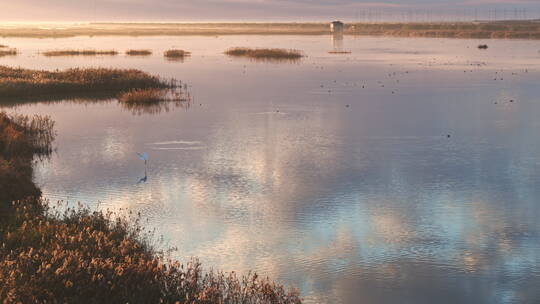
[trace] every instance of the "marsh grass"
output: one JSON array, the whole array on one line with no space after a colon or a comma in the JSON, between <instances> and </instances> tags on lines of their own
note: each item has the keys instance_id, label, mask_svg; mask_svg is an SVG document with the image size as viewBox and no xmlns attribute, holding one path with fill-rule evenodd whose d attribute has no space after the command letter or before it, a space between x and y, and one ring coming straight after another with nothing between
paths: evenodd
<instances>
[{"instance_id":1,"label":"marsh grass","mask_svg":"<svg viewBox=\"0 0 540 304\"><path fill-rule=\"evenodd\" d=\"M2 49L4 48L0 49L0 57L9 56L14 56L18 55L18 50L16 49Z\"/></svg>"},{"instance_id":2,"label":"marsh grass","mask_svg":"<svg viewBox=\"0 0 540 304\"><path fill-rule=\"evenodd\" d=\"M152 55L152 51L150 50L145 49L141 50L132 50L134 49L126 51L126 55L131 56L148 56Z\"/></svg>"},{"instance_id":3,"label":"marsh grass","mask_svg":"<svg viewBox=\"0 0 540 304\"><path fill-rule=\"evenodd\" d=\"M199 303L241 303L294 304L301 303L297 290L288 290L284 287L254 273L242 277L235 274L204 270L196 259L185 265L167 258L163 252L156 252L147 240L152 233L138 225L137 215L119 216L111 212L91 211L80 206L68 208L57 205L52 206L40 199L15 203L15 219L5 228L0 265L0 298L9 303Z\"/></svg>"},{"instance_id":4,"label":"marsh grass","mask_svg":"<svg viewBox=\"0 0 540 304\"><path fill-rule=\"evenodd\" d=\"M165 90L157 89L149 88L151 89L134 89L130 91L120 94L118 98L119 102L123 103L132 104L142 104L140 105L149 104L153 104L158 103L164 101L167 93Z\"/></svg>"},{"instance_id":5,"label":"marsh grass","mask_svg":"<svg viewBox=\"0 0 540 304\"><path fill-rule=\"evenodd\" d=\"M171 89L134 89L130 91L122 93L118 96L118 101L123 108L128 110L136 115L149 114L157 114L163 112L163 111L168 112L173 108L181 107L188 109L191 104L191 96L187 91L187 86L182 87L181 85Z\"/></svg>"},{"instance_id":6,"label":"marsh grass","mask_svg":"<svg viewBox=\"0 0 540 304\"><path fill-rule=\"evenodd\" d=\"M88 49L84 50L62 50L46 51L41 54L47 57L68 56L114 56L118 55L118 52L114 50L95 50Z\"/></svg>"},{"instance_id":7,"label":"marsh grass","mask_svg":"<svg viewBox=\"0 0 540 304\"><path fill-rule=\"evenodd\" d=\"M114 96L118 93L136 88L170 88L176 86L176 80L164 80L160 78L135 69L78 68L61 71L48 71L6 67L7 66L0 66L0 101L5 100L9 101L18 98L24 99L56 97L60 98L67 97L83 97L90 95Z\"/></svg>"},{"instance_id":8,"label":"marsh grass","mask_svg":"<svg viewBox=\"0 0 540 304\"><path fill-rule=\"evenodd\" d=\"M179 49L171 49L164 52L164 57L170 60L182 60L186 57L187 57L191 56L191 52Z\"/></svg>"},{"instance_id":9,"label":"marsh grass","mask_svg":"<svg viewBox=\"0 0 540 304\"><path fill-rule=\"evenodd\" d=\"M49 155L52 151L52 143L55 137L54 126L54 122L47 116L37 116L31 117L0 112L0 227L4 216L8 215L9 202L40 194L39 190L32 181L32 159L36 156L40 157Z\"/></svg>"},{"instance_id":10,"label":"marsh grass","mask_svg":"<svg viewBox=\"0 0 540 304\"><path fill-rule=\"evenodd\" d=\"M51 151L51 146L55 137L54 126L54 122L47 116L41 116L37 115L33 117L15 114L9 115L5 112L0 112L0 149L1 155L5 158L10 159L16 156L24 156L29 157L35 154L49 154Z\"/></svg>"},{"instance_id":11,"label":"marsh grass","mask_svg":"<svg viewBox=\"0 0 540 304\"><path fill-rule=\"evenodd\" d=\"M349 51L330 51L327 53L332 54L350 54L353 52Z\"/></svg>"},{"instance_id":12,"label":"marsh grass","mask_svg":"<svg viewBox=\"0 0 540 304\"><path fill-rule=\"evenodd\" d=\"M3 48L8 48L8 46L3 44L0 44L0 49Z\"/></svg>"},{"instance_id":13,"label":"marsh grass","mask_svg":"<svg viewBox=\"0 0 540 304\"><path fill-rule=\"evenodd\" d=\"M239 47L235 47L227 50L224 54L235 57L244 57L261 60L297 60L305 56L303 54L301 51L292 49L265 48L253 48Z\"/></svg>"}]
</instances>

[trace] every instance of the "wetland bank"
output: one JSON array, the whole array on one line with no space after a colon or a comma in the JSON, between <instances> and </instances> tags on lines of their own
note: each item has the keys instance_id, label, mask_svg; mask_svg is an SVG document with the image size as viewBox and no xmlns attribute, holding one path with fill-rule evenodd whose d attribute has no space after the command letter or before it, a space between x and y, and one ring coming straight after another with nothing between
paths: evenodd
<instances>
[{"instance_id":1,"label":"wetland bank","mask_svg":"<svg viewBox=\"0 0 540 304\"><path fill-rule=\"evenodd\" d=\"M47 200L77 202L106 215L107 209L122 214L141 214L141 226L161 236L165 245L154 246L155 250L177 247L169 256L184 263L197 256L204 267L246 275L252 270L279 283L299 288L304 303L393 303L404 299L416 303L533 303L540 298L535 288L539 281L538 241L539 155L538 131L540 58L535 40L440 39L314 35L230 35L222 37L192 35L179 37L147 36L143 37L105 36L53 39L3 38L1 43L17 49L19 55L0 57L0 64L10 69L39 70L62 73L71 68L135 69L163 79L181 79L193 98L189 107L173 107L168 111L135 114L118 100L118 93L97 100L83 97L3 103L3 110L22 115L49 117L55 122L54 150L44 161L33 163L33 181ZM227 56L222 52L232 47L300 49L305 56L297 61L271 61ZM58 50L83 49L151 50L149 56L39 56L40 51L51 50L52 40ZM130 250L142 260L153 262L142 242L118 243L131 231L117 228L104 250ZM69 217L71 226L51 216L52 231L77 232L76 226L95 215L83 213ZM171 49L186 49L192 54L181 61L168 61L162 54ZM79 238L47 242L43 252L65 240L65 246L78 245ZM159 282L150 280L148 296L161 291ZM351 53L329 54L337 44ZM136 154L145 152L150 156L146 167ZM59 291L74 282L57 281ZM48 274L33 282L50 282ZM32 220L31 227L49 228ZM142 277L149 268L135 268ZM99 260L96 267L111 268ZM486 44L490 47L480 51L476 46ZM112 232L104 228L105 239Z\"/></svg>"},{"instance_id":2,"label":"wetland bank","mask_svg":"<svg viewBox=\"0 0 540 304\"><path fill-rule=\"evenodd\" d=\"M59 37L129 35L134 36L168 36L213 35L327 35L331 33L328 24L320 22L304 23L299 22L279 23L182 23L119 23L84 23L55 25L47 24L34 26L30 25L18 25L0 26L0 37L21 37L50 38ZM447 22L411 22L407 23L391 22L371 22L367 23L353 22L348 23L343 30L345 34L375 36L460 38L483 38L540 39L540 20L508 20L506 21Z\"/></svg>"}]
</instances>

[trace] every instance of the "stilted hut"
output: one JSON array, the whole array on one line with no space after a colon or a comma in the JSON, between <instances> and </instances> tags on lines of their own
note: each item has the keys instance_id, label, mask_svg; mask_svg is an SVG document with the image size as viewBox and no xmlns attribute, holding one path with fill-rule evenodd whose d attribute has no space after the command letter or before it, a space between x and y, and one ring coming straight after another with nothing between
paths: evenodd
<instances>
[{"instance_id":1,"label":"stilted hut","mask_svg":"<svg viewBox=\"0 0 540 304\"><path fill-rule=\"evenodd\" d=\"M344 23L340 21L333 21L332 23L331 21L330 28L332 33L342 33L344 29Z\"/></svg>"}]
</instances>

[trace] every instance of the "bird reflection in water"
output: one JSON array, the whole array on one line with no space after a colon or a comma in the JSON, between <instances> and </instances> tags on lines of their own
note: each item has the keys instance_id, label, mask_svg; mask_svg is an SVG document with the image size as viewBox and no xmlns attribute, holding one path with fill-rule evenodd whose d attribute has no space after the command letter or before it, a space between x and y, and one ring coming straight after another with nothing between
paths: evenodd
<instances>
[{"instance_id":1,"label":"bird reflection in water","mask_svg":"<svg viewBox=\"0 0 540 304\"><path fill-rule=\"evenodd\" d=\"M148 179L147 174L147 166L149 157L147 152L143 152L145 153L137 153L138 157L142 160L144 161L145 168L145 172L144 177L140 178L137 184L146 183Z\"/></svg>"},{"instance_id":2,"label":"bird reflection in water","mask_svg":"<svg viewBox=\"0 0 540 304\"><path fill-rule=\"evenodd\" d=\"M148 179L147 174L147 170L145 166L145 172L144 177L140 178L138 182L136 183L139 184L146 183Z\"/></svg>"}]
</instances>

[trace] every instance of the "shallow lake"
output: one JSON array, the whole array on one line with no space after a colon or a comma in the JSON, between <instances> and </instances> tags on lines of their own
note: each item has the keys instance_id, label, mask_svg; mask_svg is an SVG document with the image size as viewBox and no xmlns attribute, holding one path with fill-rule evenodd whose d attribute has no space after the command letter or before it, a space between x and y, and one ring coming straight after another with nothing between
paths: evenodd
<instances>
[{"instance_id":1,"label":"shallow lake","mask_svg":"<svg viewBox=\"0 0 540 304\"><path fill-rule=\"evenodd\" d=\"M164 240L161 244L179 248L173 255L183 261L198 256L205 267L243 273L252 270L286 284L297 286L308 303L540 303L540 41L531 41L345 37L313 36L195 36L189 37L86 37L55 39L2 39L2 43L19 48L20 56L0 58L0 65L47 69L93 66L135 68L186 82L193 101L188 106L170 107L158 113L134 112L121 107L115 100L96 102L68 101L20 104L3 108L23 114L49 114L57 123L56 153L48 160L36 164L35 179L48 199L80 202L92 208L139 211L148 227ZM296 62L262 62L228 57L222 52L233 46L278 47L302 49L308 57ZM43 57L39 52L61 48L153 49L154 55L147 57ZM174 46L194 53L183 61L166 61L162 52ZM147 170L136 153L149 153ZM333 49L351 51L351 54L328 54ZM488 43L489 50L476 49L479 43Z\"/></svg>"}]
</instances>

